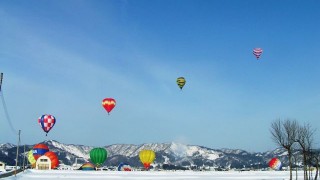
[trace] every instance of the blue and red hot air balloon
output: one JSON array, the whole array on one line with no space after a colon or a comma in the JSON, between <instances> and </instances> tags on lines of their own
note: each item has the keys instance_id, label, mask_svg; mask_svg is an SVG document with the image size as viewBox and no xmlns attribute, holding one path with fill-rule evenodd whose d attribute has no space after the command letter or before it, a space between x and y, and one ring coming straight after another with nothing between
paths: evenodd
<instances>
[{"instance_id":1,"label":"blue and red hot air balloon","mask_svg":"<svg viewBox=\"0 0 320 180\"><path fill-rule=\"evenodd\" d=\"M132 170L131 166L125 163L121 162L118 167L118 171L132 171Z\"/></svg>"},{"instance_id":2,"label":"blue and red hot air balloon","mask_svg":"<svg viewBox=\"0 0 320 180\"><path fill-rule=\"evenodd\" d=\"M56 122L56 118L54 116L47 114L42 115L40 118L39 116L38 122L41 127L42 128L45 133L46 131L46 135L47 137L47 133L52 129Z\"/></svg>"},{"instance_id":3,"label":"blue and red hot air balloon","mask_svg":"<svg viewBox=\"0 0 320 180\"><path fill-rule=\"evenodd\" d=\"M33 155L36 161L40 156L41 156L48 152L49 150L48 146L44 144L36 144L33 148L32 150L33 154Z\"/></svg>"}]
</instances>

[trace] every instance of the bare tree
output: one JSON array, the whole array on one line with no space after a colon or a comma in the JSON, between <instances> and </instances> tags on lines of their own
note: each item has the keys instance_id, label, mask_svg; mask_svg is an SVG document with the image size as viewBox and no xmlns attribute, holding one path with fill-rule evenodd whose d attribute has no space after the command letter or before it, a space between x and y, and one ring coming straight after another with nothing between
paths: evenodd
<instances>
[{"instance_id":1,"label":"bare tree","mask_svg":"<svg viewBox=\"0 0 320 180\"><path fill-rule=\"evenodd\" d=\"M319 169L319 162L320 158L319 160L320 151L316 149L311 149L310 153L309 151L310 155L310 165L315 165L316 170L314 180L317 180L318 179Z\"/></svg>"},{"instance_id":2,"label":"bare tree","mask_svg":"<svg viewBox=\"0 0 320 180\"><path fill-rule=\"evenodd\" d=\"M271 127L270 131L272 135L272 139L275 140L273 141L283 148L287 150L288 154L289 163L290 175L290 180L292 180L292 161L293 145L296 141L297 137L297 134L299 126L297 122L298 121L288 119L283 122L279 119L277 120L275 120L271 125Z\"/></svg>"},{"instance_id":3,"label":"bare tree","mask_svg":"<svg viewBox=\"0 0 320 180\"><path fill-rule=\"evenodd\" d=\"M320 152L319 151L315 151L314 156L315 163L316 165L316 174L314 179L317 180L319 172L319 162L320 158L319 160L320 156L319 158Z\"/></svg>"},{"instance_id":4,"label":"bare tree","mask_svg":"<svg viewBox=\"0 0 320 180\"><path fill-rule=\"evenodd\" d=\"M292 156L294 161L295 171L296 180L298 179L298 163L296 162L300 161L301 157L300 153L294 152L293 152Z\"/></svg>"},{"instance_id":5,"label":"bare tree","mask_svg":"<svg viewBox=\"0 0 320 180\"><path fill-rule=\"evenodd\" d=\"M299 127L298 133L296 141L300 146L303 157L304 171L304 180L308 180L308 160L310 159L312 144L313 146L313 135L315 131L311 128L310 124L304 124L304 125ZM309 180L310 178L310 172L309 174Z\"/></svg>"}]
</instances>

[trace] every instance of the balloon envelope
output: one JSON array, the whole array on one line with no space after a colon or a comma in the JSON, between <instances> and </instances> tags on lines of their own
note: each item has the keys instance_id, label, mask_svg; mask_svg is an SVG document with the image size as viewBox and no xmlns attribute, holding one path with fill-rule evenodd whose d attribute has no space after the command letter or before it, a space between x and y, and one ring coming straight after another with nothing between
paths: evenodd
<instances>
[{"instance_id":1,"label":"balloon envelope","mask_svg":"<svg viewBox=\"0 0 320 180\"><path fill-rule=\"evenodd\" d=\"M94 164L93 164L89 162L85 163L80 167L80 170L87 171L95 170L95 168Z\"/></svg>"},{"instance_id":2,"label":"balloon envelope","mask_svg":"<svg viewBox=\"0 0 320 180\"><path fill-rule=\"evenodd\" d=\"M116 105L116 101L112 98L106 98L102 100L102 105L104 108L108 113L109 114L115 106Z\"/></svg>"},{"instance_id":3,"label":"balloon envelope","mask_svg":"<svg viewBox=\"0 0 320 180\"><path fill-rule=\"evenodd\" d=\"M35 159L36 160L41 156L45 154L45 153L49 151L49 149L47 145L43 144L38 144L34 146L32 152L33 150L33 155Z\"/></svg>"},{"instance_id":4,"label":"balloon envelope","mask_svg":"<svg viewBox=\"0 0 320 180\"><path fill-rule=\"evenodd\" d=\"M255 55L257 59L259 59L263 51L262 48L254 48L253 51L254 56Z\"/></svg>"},{"instance_id":5,"label":"balloon envelope","mask_svg":"<svg viewBox=\"0 0 320 180\"><path fill-rule=\"evenodd\" d=\"M51 160L51 169L54 169L59 166L59 160L57 156L54 152L50 151L47 152L43 155L46 156Z\"/></svg>"},{"instance_id":6,"label":"balloon envelope","mask_svg":"<svg viewBox=\"0 0 320 180\"><path fill-rule=\"evenodd\" d=\"M107 158L107 153L106 149L102 148L95 148L90 151L90 158L92 163L99 167L100 166L104 163Z\"/></svg>"},{"instance_id":7,"label":"balloon envelope","mask_svg":"<svg viewBox=\"0 0 320 180\"><path fill-rule=\"evenodd\" d=\"M36 160L33 155L33 150L30 150L28 153L28 160L32 167L35 167Z\"/></svg>"},{"instance_id":8,"label":"balloon envelope","mask_svg":"<svg viewBox=\"0 0 320 180\"><path fill-rule=\"evenodd\" d=\"M151 150L142 150L139 152L139 156L140 160L145 168L148 169L149 169L150 165L154 160L156 156L155 157L155 152Z\"/></svg>"},{"instance_id":9,"label":"balloon envelope","mask_svg":"<svg viewBox=\"0 0 320 180\"><path fill-rule=\"evenodd\" d=\"M38 122L43 130L43 131L47 133L52 129L56 122L56 118L53 116L48 114L44 114L46 115L41 115L43 116L39 117Z\"/></svg>"},{"instance_id":10,"label":"balloon envelope","mask_svg":"<svg viewBox=\"0 0 320 180\"><path fill-rule=\"evenodd\" d=\"M186 82L185 78L184 77L180 77L178 78L177 79L177 84L181 90L183 88Z\"/></svg>"},{"instance_id":11,"label":"balloon envelope","mask_svg":"<svg viewBox=\"0 0 320 180\"><path fill-rule=\"evenodd\" d=\"M280 170L281 168L282 163L281 162L278 158L272 158L269 162L269 167L275 170Z\"/></svg>"},{"instance_id":12,"label":"balloon envelope","mask_svg":"<svg viewBox=\"0 0 320 180\"><path fill-rule=\"evenodd\" d=\"M120 163L118 167L118 171L132 171L132 170L131 166L125 163Z\"/></svg>"}]
</instances>

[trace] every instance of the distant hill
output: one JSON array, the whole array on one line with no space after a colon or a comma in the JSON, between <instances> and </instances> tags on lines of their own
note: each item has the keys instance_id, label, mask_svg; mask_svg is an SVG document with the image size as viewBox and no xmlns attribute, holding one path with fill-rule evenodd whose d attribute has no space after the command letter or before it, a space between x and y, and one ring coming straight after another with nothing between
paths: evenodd
<instances>
[{"instance_id":1,"label":"distant hill","mask_svg":"<svg viewBox=\"0 0 320 180\"><path fill-rule=\"evenodd\" d=\"M107 166L118 166L119 162L124 162L136 167L143 167L139 160L138 154L141 149L153 149L156 153L156 159L153 165L154 167L175 168L173 167L186 168L195 168L207 166L224 169L233 168L241 169L242 168L266 168L270 159L274 157L278 157L286 167L288 162L287 159L286 152L281 149L259 153L253 153L238 149L213 149L201 146L191 145L187 145L171 142L173 143L150 143L138 145L128 144L117 144L104 146L108 152L108 158L104 165ZM56 152L61 163L66 165L70 165L74 164L77 157L77 161L79 164L89 161L89 152L94 147L82 145L66 144L53 140L41 142L48 146L51 151ZM15 165L16 150L16 146L8 143L9 144L0 144L0 161L6 162L9 165ZM24 146L19 146L19 161L22 162L23 156L23 152ZM30 150L35 145L26 145L26 152Z\"/></svg>"}]
</instances>

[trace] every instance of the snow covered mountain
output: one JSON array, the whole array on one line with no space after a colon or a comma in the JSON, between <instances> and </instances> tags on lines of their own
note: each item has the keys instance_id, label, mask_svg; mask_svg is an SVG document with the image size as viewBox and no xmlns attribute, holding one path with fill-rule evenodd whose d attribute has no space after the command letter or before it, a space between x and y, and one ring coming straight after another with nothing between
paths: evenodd
<instances>
[{"instance_id":1,"label":"snow covered mountain","mask_svg":"<svg viewBox=\"0 0 320 180\"><path fill-rule=\"evenodd\" d=\"M141 167L142 165L139 160L138 153L143 149L153 149L156 153L156 159L153 166L161 168L164 167L181 167L194 168L207 166L218 168L260 168L267 167L267 162L273 157L278 156L285 165L287 163L285 150L279 149L262 153L251 153L243 150L235 149L212 149L205 147L193 145L187 145L171 142L173 143L151 143L138 145L128 144L117 144L105 146L108 153L108 157L105 163L106 166L117 166L120 162L124 162L128 163L132 166ZM81 145L65 144L52 140L41 142L48 146L50 150L56 152L61 163L68 165L73 165L76 161L80 164L89 161L89 151L95 147ZM4 161L8 164L15 164L16 150L16 146L12 144L0 144L0 161ZM20 145L19 150L19 154L20 162L22 162L24 147ZM26 152L30 150L35 145L25 145Z\"/></svg>"}]
</instances>

